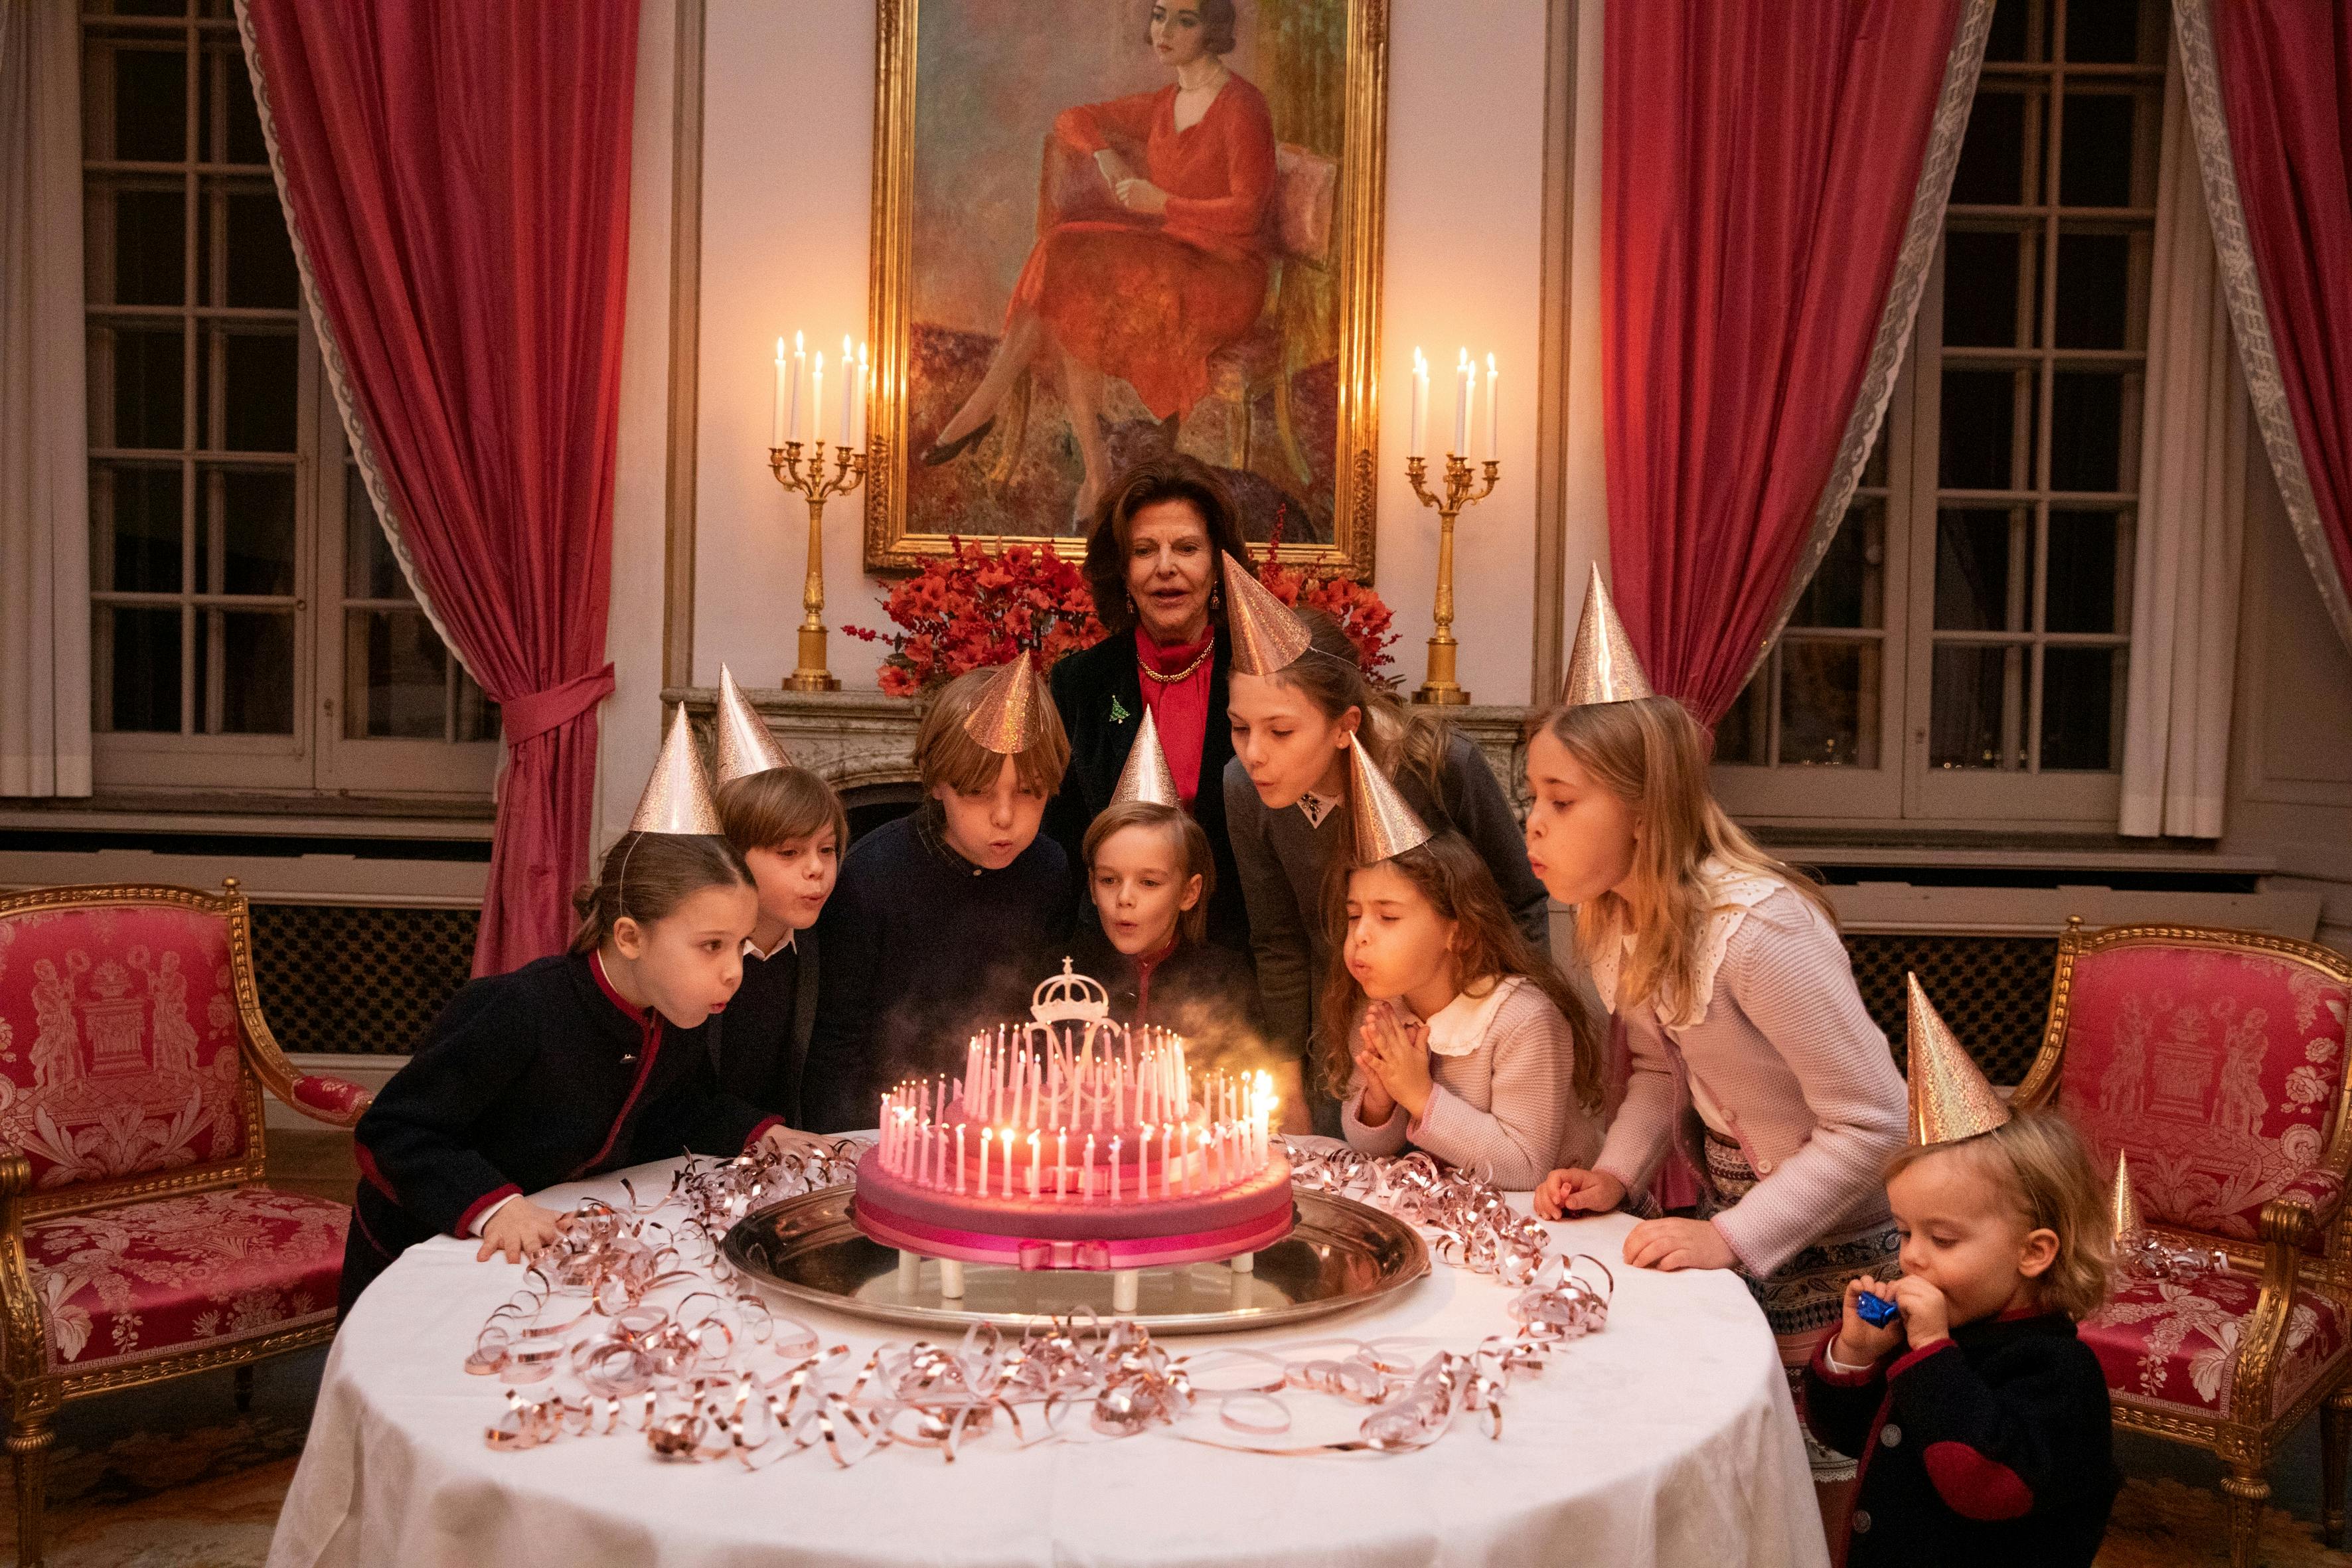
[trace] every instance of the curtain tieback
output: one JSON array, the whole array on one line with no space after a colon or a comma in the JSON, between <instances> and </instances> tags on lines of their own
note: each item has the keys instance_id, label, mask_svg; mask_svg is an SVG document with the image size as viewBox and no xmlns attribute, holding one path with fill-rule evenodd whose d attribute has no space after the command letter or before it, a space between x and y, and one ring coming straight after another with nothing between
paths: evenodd
<instances>
[{"instance_id":1,"label":"curtain tieback","mask_svg":"<svg viewBox=\"0 0 2352 1568\"><path fill-rule=\"evenodd\" d=\"M570 722L614 690L614 665L608 663L601 669L500 703L500 720L505 740L509 749Z\"/></svg>"}]
</instances>

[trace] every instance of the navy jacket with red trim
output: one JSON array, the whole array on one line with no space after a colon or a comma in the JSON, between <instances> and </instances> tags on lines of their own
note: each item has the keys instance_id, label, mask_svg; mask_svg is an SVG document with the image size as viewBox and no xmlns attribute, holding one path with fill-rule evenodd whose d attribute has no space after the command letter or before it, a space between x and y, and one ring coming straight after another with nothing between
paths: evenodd
<instances>
[{"instance_id":1,"label":"navy jacket with red trim","mask_svg":"<svg viewBox=\"0 0 2352 1568\"><path fill-rule=\"evenodd\" d=\"M1907 1568L1997 1563L2002 1568L2082 1568L2095 1558L2120 1479L2113 1460L2108 1392L2099 1364L2065 1315L2044 1314L1979 1321L1954 1330L1949 1339L1853 1374L1831 1372L1824 1355L1835 1329L1818 1346L1804 1380L1804 1416L1814 1436L1826 1446L1858 1458L1861 1468L1846 1561L1850 1568L1900 1563Z\"/></svg>"},{"instance_id":2,"label":"navy jacket with red trim","mask_svg":"<svg viewBox=\"0 0 2352 1568\"><path fill-rule=\"evenodd\" d=\"M723 1014L693 1030L677 1030L656 1016L637 1012L604 988L589 956L562 955L470 983L449 1003L405 1066L384 1086L355 1128L355 1152L362 1173L347 1252L342 1294L345 1304L406 1247L435 1234L464 1235L474 1217L499 1198L685 1152L732 1156L775 1119L719 1088L709 1034L722 1027Z\"/></svg>"}]
</instances>

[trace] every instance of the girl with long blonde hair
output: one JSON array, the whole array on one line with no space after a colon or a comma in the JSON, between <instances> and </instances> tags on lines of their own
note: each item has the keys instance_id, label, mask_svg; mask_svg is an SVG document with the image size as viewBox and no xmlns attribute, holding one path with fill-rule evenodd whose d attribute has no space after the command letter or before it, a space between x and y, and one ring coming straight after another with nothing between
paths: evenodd
<instances>
[{"instance_id":1,"label":"girl with long blonde hair","mask_svg":"<svg viewBox=\"0 0 2352 1568\"><path fill-rule=\"evenodd\" d=\"M1597 1159L1551 1173L1536 1194L1546 1216L1650 1205L1646 1188L1670 1149L1680 1146L1702 1182L1695 1217L1648 1217L1627 1236L1625 1259L1641 1268L1734 1268L1745 1277L1776 1334L1792 1380L1801 1374L1814 1341L1837 1317L1848 1279L1891 1266L1897 1247L1879 1175L1905 1140L1905 1089L1884 1035L1863 1006L1827 897L1811 879L1766 852L1725 814L1708 790L1706 735L1679 701L1652 695L1595 575L1562 703L1536 723L1528 747L1529 862L1551 896L1576 908L1578 949L1601 1000L1625 1031L1628 1069L1622 1103ZM1817 1447L1817 1480L1851 1478L1853 1462Z\"/></svg>"}]
</instances>

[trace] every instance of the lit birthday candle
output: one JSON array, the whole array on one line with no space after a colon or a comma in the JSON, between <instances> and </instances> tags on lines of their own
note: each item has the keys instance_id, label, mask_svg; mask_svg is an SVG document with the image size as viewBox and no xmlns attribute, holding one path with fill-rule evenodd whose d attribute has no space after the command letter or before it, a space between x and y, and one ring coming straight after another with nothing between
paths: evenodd
<instances>
[{"instance_id":1,"label":"lit birthday candle","mask_svg":"<svg viewBox=\"0 0 2352 1568\"><path fill-rule=\"evenodd\" d=\"M1028 1136L1029 1168L1028 1173L1028 1195L1034 1202L1039 1195L1040 1134L1034 1130Z\"/></svg>"},{"instance_id":2,"label":"lit birthday candle","mask_svg":"<svg viewBox=\"0 0 2352 1568\"><path fill-rule=\"evenodd\" d=\"M978 1195L983 1199L988 1195L989 1188L990 1152L993 1142L992 1130L983 1127L980 1138L980 1162L978 1176Z\"/></svg>"},{"instance_id":3,"label":"lit birthday candle","mask_svg":"<svg viewBox=\"0 0 2352 1568\"><path fill-rule=\"evenodd\" d=\"M956 1126L955 1142L955 1192L961 1196L965 1191L965 1125L960 1121Z\"/></svg>"},{"instance_id":4,"label":"lit birthday candle","mask_svg":"<svg viewBox=\"0 0 2352 1568\"><path fill-rule=\"evenodd\" d=\"M1066 1128L1057 1130L1056 1154L1056 1198L1066 1197L1067 1155L1067 1132Z\"/></svg>"},{"instance_id":5,"label":"lit birthday candle","mask_svg":"<svg viewBox=\"0 0 2352 1568\"><path fill-rule=\"evenodd\" d=\"M1090 1133L1087 1138L1084 1152L1084 1162L1081 1167L1081 1176L1082 1200L1090 1200L1093 1194L1093 1183L1095 1151L1095 1137Z\"/></svg>"}]
</instances>

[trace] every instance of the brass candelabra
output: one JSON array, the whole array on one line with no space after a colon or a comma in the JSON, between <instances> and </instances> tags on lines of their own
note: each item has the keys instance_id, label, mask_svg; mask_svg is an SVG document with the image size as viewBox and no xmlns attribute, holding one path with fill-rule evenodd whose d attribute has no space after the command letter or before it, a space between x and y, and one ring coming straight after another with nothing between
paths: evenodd
<instances>
[{"instance_id":1,"label":"brass candelabra","mask_svg":"<svg viewBox=\"0 0 2352 1568\"><path fill-rule=\"evenodd\" d=\"M1426 489L1427 459L1417 456L1407 458L1407 470L1414 493L1423 505L1436 508L1441 524L1438 574L1433 611L1434 633L1429 639L1425 681L1412 694L1416 704L1466 705L1470 694L1456 682L1457 642L1452 632L1454 611L1453 573L1454 526L1462 508L1485 499L1495 488L1499 473L1499 461L1490 458L1483 462L1483 477L1475 479L1469 459L1450 452L1446 458L1444 498L1440 499Z\"/></svg>"},{"instance_id":2,"label":"brass candelabra","mask_svg":"<svg viewBox=\"0 0 2352 1568\"><path fill-rule=\"evenodd\" d=\"M770 468L781 484L805 498L808 515L807 561L803 592L804 616L799 629L799 667L780 683L784 689L799 691L838 690L842 681L827 668L827 632L823 615L824 600L822 550L822 517L826 500L856 489L867 473L867 454L836 444L828 476L824 443L821 437L814 442L803 469L803 443L794 440L770 450Z\"/></svg>"}]
</instances>

